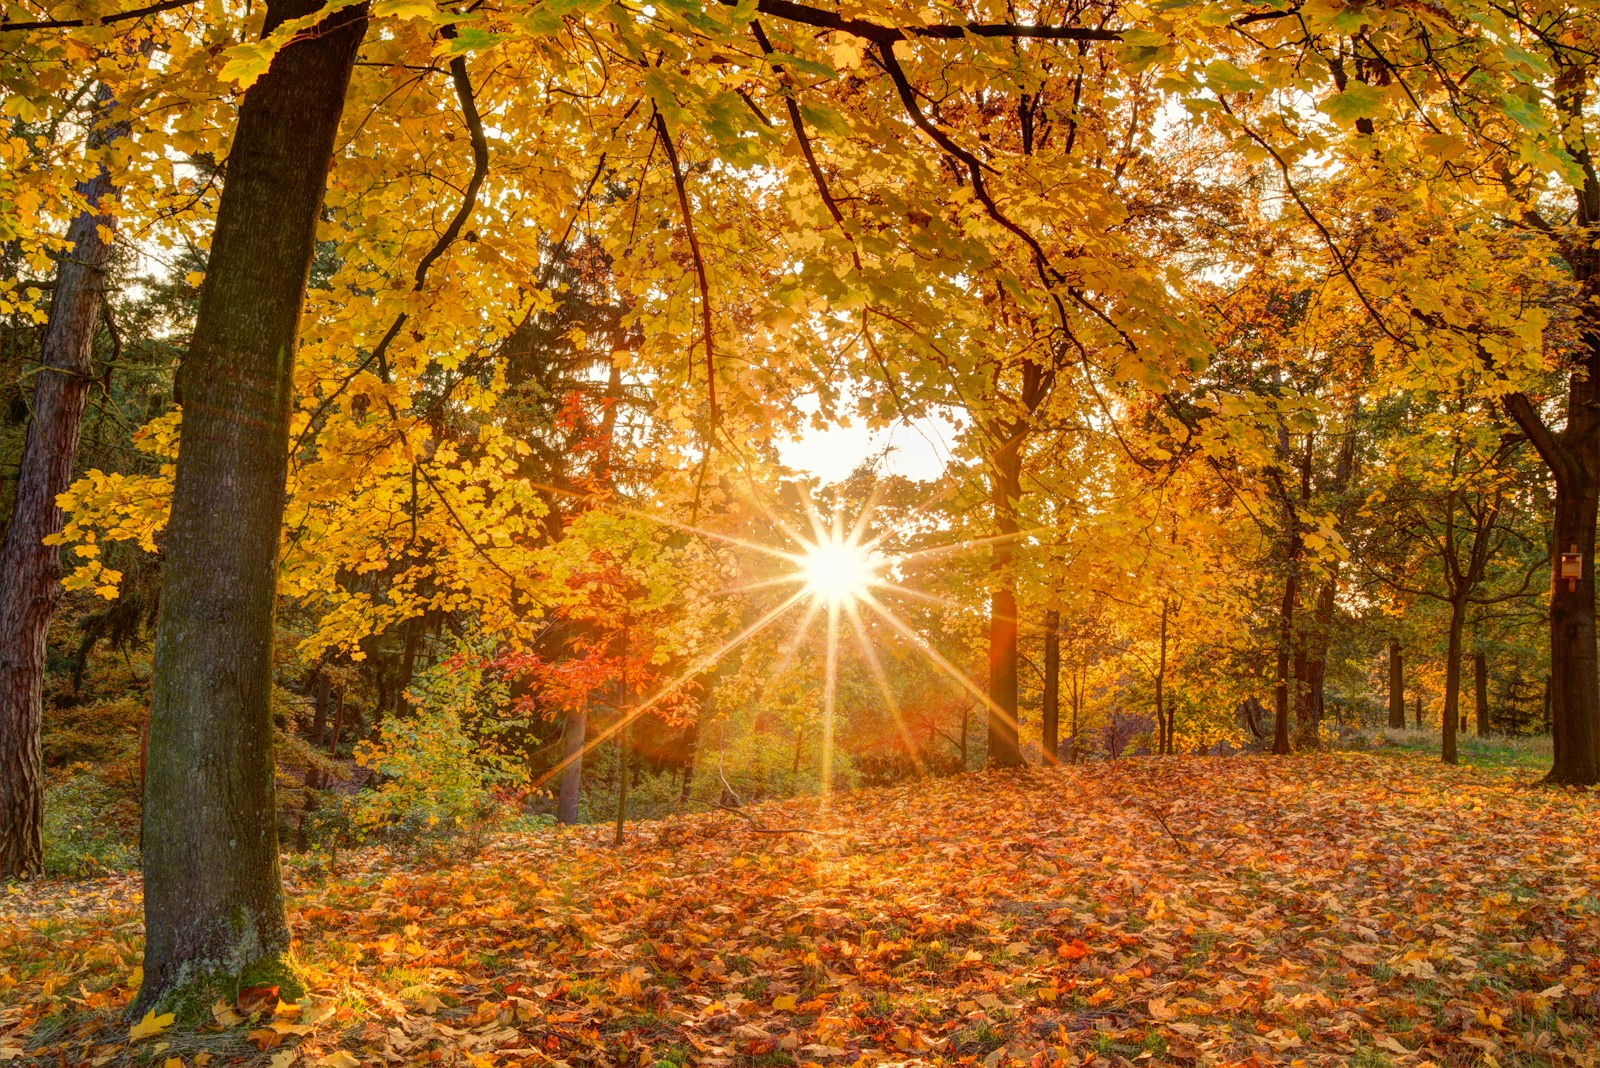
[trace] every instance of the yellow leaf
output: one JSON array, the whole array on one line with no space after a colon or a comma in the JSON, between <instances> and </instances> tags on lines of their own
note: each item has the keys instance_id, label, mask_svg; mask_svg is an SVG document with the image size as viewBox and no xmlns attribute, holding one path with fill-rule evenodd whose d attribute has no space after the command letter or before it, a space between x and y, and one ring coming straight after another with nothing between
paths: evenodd
<instances>
[{"instance_id":1,"label":"yellow leaf","mask_svg":"<svg viewBox=\"0 0 1600 1068\"><path fill-rule=\"evenodd\" d=\"M347 1051L340 1050L321 1058L317 1063L326 1068L359 1068L360 1061Z\"/></svg>"},{"instance_id":2,"label":"yellow leaf","mask_svg":"<svg viewBox=\"0 0 1600 1068\"><path fill-rule=\"evenodd\" d=\"M773 1002L773 1009L783 1011L795 1011L797 1004L797 999L795 995L791 994L786 994L775 998Z\"/></svg>"},{"instance_id":3,"label":"yellow leaf","mask_svg":"<svg viewBox=\"0 0 1600 1068\"><path fill-rule=\"evenodd\" d=\"M154 1010L149 1010L141 1021L131 1027L129 1033L129 1042L135 1042L159 1034L173 1023L175 1019L175 1014L167 1013L157 1016Z\"/></svg>"}]
</instances>

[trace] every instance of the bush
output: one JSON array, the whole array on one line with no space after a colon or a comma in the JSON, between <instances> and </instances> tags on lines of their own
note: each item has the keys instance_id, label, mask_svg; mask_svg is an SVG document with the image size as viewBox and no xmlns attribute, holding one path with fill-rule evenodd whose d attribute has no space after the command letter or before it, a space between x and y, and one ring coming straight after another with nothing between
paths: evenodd
<instances>
[{"instance_id":1,"label":"bush","mask_svg":"<svg viewBox=\"0 0 1600 1068\"><path fill-rule=\"evenodd\" d=\"M77 764L68 769L65 777L45 789L43 838L45 874L71 878L86 878L134 870L138 865L137 836L137 805L88 772L87 765Z\"/></svg>"},{"instance_id":2,"label":"bush","mask_svg":"<svg viewBox=\"0 0 1600 1068\"><path fill-rule=\"evenodd\" d=\"M376 837L435 857L478 846L499 806L495 791L520 783L524 775L499 744L498 736L514 723L495 717L507 705L504 683L486 670L482 658L468 647L423 673L407 694L415 711L387 722L378 743L358 743L355 760L376 772L376 784L356 796L352 818L358 837Z\"/></svg>"}]
</instances>

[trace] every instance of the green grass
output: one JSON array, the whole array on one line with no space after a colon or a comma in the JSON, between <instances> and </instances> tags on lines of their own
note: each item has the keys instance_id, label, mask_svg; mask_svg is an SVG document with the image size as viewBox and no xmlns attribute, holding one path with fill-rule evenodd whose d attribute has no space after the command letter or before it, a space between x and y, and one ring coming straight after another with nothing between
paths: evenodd
<instances>
[{"instance_id":1,"label":"green grass","mask_svg":"<svg viewBox=\"0 0 1600 1068\"><path fill-rule=\"evenodd\" d=\"M1479 735L1464 732L1457 735L1458 759L1462 765L1476 767L1547 771L1552 761L1551 738L1547 735L1529 736ZM1442 741L1439 728L1405 729L1384 728L1370 732L1368 736L1373 749L1380 753L1386 750L1438 759L1441 751Z\"/></svg>"}]
</instances>

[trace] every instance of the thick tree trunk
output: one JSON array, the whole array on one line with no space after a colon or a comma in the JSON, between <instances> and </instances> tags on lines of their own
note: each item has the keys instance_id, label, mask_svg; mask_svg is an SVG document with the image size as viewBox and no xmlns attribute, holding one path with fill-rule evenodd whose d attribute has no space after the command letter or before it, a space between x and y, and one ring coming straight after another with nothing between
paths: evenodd
<instances>
[{"instance_id":1,"label":"thick tree trunk","mask_svg":"<svg viewBox=\"0 0 1600 1068\"><path fill-rule=\"evenodd\" d=\"M1452 604L1448 635L1444 708L1442 716L1442 740L1441 759L1444 763L1453 765L1458 763L1457 735L1460 718L1460 701L1462 654L1462 638L1467 605L1463 599Z\"/></svg>"},{"instance_id":2,"label":"thick tree trunk","mask_svg":"<svg viewBox=\"0 0 1600 1068\"><path fill-rule=\"evenodd\" d=\"M296 337L314 249L315 232L353 63L368 22L363 5L344 9L284 48L242 98L193 338L179 371L184 421L170 515L165 534L161 607L156 641L144 841L145 957L137 1013L198 980L259 975L274 968L288 943L279 860L270 697L276 567L284 500ZM272 0L263 31L319 10L319 0Z\"/></svg>"},{"instance_id":3,"label":"thick tree trunk","mask_svg":"<svg viewBox=\"0 0 1600 1068\"><path fill-rule=\"evenodd\" d=\"M578 822L584 748L586 739L587 711L581 708L568 714L563 735L563 761L565 765L560 776L558 793L557 822L563 824L574 824Z\"/></svg>"},{"instance_id":4,"label":"thick tree trunk","mask_svg":"<svg viewBox=\"0 0 1600 1068\"><path fill-rule=\"evenodd\" d=\"M1398 729L1404 729L1406 725L1404 694L1403 654L1401 644L1398 638L1391 637L1388 646L1389 666L1388 727Z\"/></svg>"},{"instance_id":5,"label":"thick tree trunk","mask_svg":"<svg viewBox=\"0 0 1600 1068\"><path fill-rule=\"evenodd\" d=\"M988 764L995 767L1013 767L1023 764L1019 738L1018 715L1018 627L1016 594L1015 539L1019 529L1017 509L1020 496L1021 434L1014 434L995 454L991 462L992 501L995 513L997 538L992 554L989 648Z\"/></svg>"},{"instance_id":6,"label":"thick tree trunk","mask_svg":"<svg viewBox=\"0 0 1600 1068\"><path fill-rule=\"evenodd\" d=\"M1060 661L1060 612L1054 608L1046 612L1044 643L1044 672L1041 717L1042 721L1042 748L1044 761L1048 764L1057 764L1059 757Z\"/></svg>"},{"instance_id":7,"label":"thick tree trunk","mask_svg":"<svg viewBox=\"0 0 1600 1068\"><path fill-rule=\"evenodd\" d=\"M1554 755L1553 767L1545 779L1551 784L1592 785L1600 781L1600 735L1600 667L1597 663L1594 564L1599 481L1575 469L1567 478L1557 480L1555 497L1554 560L1575 547L1581 558L1582 573L1569 591L1567 580L1556 578L1552 591L1550 613L1551 714Z\"/></svg>"},{"instance_id":8,"label":"thick tree trunk","mask_svg":"<svg viewBox=\"0 0 1600 1068\"><path fill-rule=\"evenodd\" d=\"M0 879L37 874L42 868L43 771L40 744L46 641L50 621L60 595L60 549L43 541L61 530L62 516L55 499L70 485L92 370L92 344L101 313L114 216L99 210L112 204L118 193L104 167L77 188L89 207L71 222L67 237L70 250L58 262L54 291L44 333L11 517L0 553ZM89 137L91 151L127 134L127 123L98 126ZM113 104L103 90L99 98L103 119Z\"/></svg>"},{"instance_id":9,"label":"thick tree trunk","mask_svg":"<svg viewBox=\"0 0 1600 1068\"><path fill-rule=\"evenodd\" d=\"M1488 702L1487 655L1480 649L1474 653L1474 671L1476 722L1476 733L1481 737L1489 735L1491 727L1491 720Z\"/></svg>"}]
</instances>

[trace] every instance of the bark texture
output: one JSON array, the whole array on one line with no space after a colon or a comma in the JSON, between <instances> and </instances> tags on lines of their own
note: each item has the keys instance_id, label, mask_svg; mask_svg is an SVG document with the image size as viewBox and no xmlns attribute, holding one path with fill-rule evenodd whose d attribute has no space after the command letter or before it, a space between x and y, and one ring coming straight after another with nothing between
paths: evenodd
<instances>
[{"instance_id":1,"label":"bark texture","mask_svg":"<svg viewBox=\"0 0 1600 1068\"><path fill-rule=\"evenodd\" d=\"M988 764L994 767L1014 767L1022 764L1018 722L1018 629L1016 589L1015 540L1019 527L1017 510L1021 491L1021 438L1019 433L1003 444L992 459L991 487L998 536L992 553L989 644Z\"/></svg>"},{"instance_id":2,"label":"bark texture","mask_svg":"<svg viewBox=\"0 0 1600 1068\"><path fill-rule=\"evenodd\" d=\"M144 825L145 979L134 1011L158 1004L188 985L218 977L243 977L276 963L288 943L280 872L270 702L276 563L283 509L296 341L320 211L351 70L368 22L365 5L344 9L284 48L243 96L193 339L179 370L183 423L171 513L164 544L163 592L157 634ZM272 0L263 31L320 9L319 0Z\"/></svg>"},{"instance_id":3,"label":"bark texture","mask_svg":"<svg viewBox=\"0 0 1600 1068\"><path fill-rule=\"evenodd\" d=\"M63 518L55 500L70 484L78 448L81 422L92 375L92 344L102 310L113 217L99 209L114 202L117 191L103 166L94 177L76 187L89 206L69 224L67 253L58 263L54 292L44 333L18 478L14 510L0 550L0 879L33 875L42 871L43 771L40 744L46 641L50 621L60 596L60 555L58 547L44 544L44 539L60 532ZM112 105L107 93L99 94L102 124L89 135L90 149L100 148L128 132L127 123L103 124Z\"/></svg>"}]
</instances>

